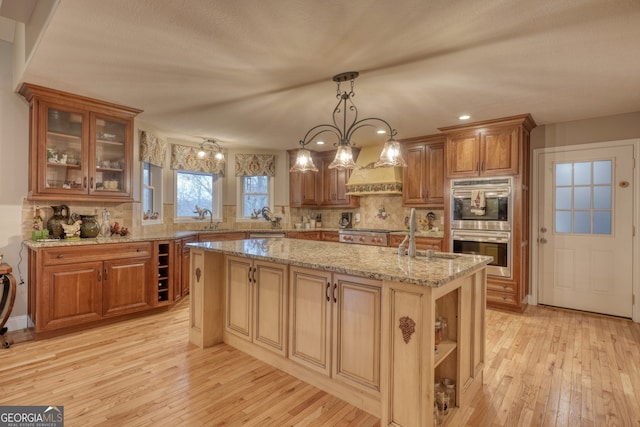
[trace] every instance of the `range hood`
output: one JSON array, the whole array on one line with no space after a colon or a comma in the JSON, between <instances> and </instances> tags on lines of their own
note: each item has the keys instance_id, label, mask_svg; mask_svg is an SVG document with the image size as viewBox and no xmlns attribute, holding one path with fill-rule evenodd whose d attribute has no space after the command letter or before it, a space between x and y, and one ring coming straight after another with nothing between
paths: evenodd
<instances>
[{"instance_id":1,"label":"range hood","mask_svg":"<svg viewBox=\"0 0 640 427\"><path fill-rule=\"evenodd\" d=\"M347 194L358 196L365 195L388 194L402 194L402 167L393 167L373 168L374 163L378 161L383 145L362 147L356 161L356 168L353 170L347 183Z\"/></svg>"}]
</instances>

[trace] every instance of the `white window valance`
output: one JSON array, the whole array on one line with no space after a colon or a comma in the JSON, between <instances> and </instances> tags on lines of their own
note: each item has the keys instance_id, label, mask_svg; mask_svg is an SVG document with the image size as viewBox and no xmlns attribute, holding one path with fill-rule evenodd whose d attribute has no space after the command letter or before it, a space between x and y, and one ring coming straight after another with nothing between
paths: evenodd
<instances>
[{"instance_id":1,"label":"white window valance","mask_svg":"<svg viewBox=\"0 0 640 427\"><path fill-rule=\"evenodd\" d=\"M140 131L140 160L144 162L148 162L160 167L165 167L168 147L167 141L145 131Z\"/></svg>"},{"instance_id":2,"label":"white window valance","mask_svg":"<svg viewBox=\"0 0 640 427\"><path fill-rule=\"evenodd\" d=\"M172 169L192 171L193 172L203 172L220 175L224 175L225 169L225 160L217 160L215 157L215 152L208 150L203 150L208 154L203 158L199 158L198 155L199 148L195 147L179 145L173 144L172 148L171 167Z\"/></svg>"},{"instance_id":3,"label":"white window valance","mask_svg":"<svg viewBox=\"0 0 640 427\"><path fill-rule=\"evenodd\" d=\"M275 177L275 155L259 154L235 154L235 176L264 176Z\"/></svg>"}]
</instances>

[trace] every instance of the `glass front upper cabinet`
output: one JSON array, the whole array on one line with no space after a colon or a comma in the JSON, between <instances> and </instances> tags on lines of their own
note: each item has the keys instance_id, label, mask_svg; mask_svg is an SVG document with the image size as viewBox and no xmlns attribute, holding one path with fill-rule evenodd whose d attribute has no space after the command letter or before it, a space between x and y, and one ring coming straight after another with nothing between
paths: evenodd
<instances>
[{"instance_id":1,"label":"glass front upper cabinet","mask_svg":"<svg viewBox=\"0 0 640 427\"><path fill-rule=\"evenodd\" d=\"M97 198L107 201L132 201L133 118L141 111L125 107L24 83L20 92L30 104L31 135L29 199L72 200L89 200Z\"/></svg>"}]
</instances>

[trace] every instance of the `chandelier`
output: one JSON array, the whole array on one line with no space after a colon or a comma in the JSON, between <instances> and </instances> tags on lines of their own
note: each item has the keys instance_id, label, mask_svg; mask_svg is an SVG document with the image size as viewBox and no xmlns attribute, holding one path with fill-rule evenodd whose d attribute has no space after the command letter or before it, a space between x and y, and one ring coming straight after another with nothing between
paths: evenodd
<instances>
[{"instance_id":1,"label":"chandelier","mask_svg":"<svg viewBox=\"0 0 640 427\"><path fill-rule=\"evenodd\" d=\"M304 148L320 135L326 133L334 134L339 141L333 145L337 147L336 157L327 168L348 169L355 169L355 163L353 159L351 139L355 131L363 127L384 127L377 132L387 134L389 138L382 150L379 160L375 163L373 167L388 167L397 166L406 167L406 163L402 157L399 143L395 139L397 132L388 122L380 118L370 118L358 119L358 110L352 100L355 95L354 88L355 79L359 76L359 72L345 72L334 76L333 80L337 85L337 96L338 102L333 112L333 124L322 124L312 127L299 142L301 147L297 153L295 164L291 167L290 171L297 172L318 171L312 159L310 150ZM341 91L341 83L350 81L350 90Z\"/></svg>"},{"instance_id":2,"label":"chandelier","mask_svg":"<svg viewBox=\"0 0 640 427\"><path fill-rule=\"evenodd\" d=\"M199 150L197 154L198 158L204 159L208 154L207 150L215 152L214 156L217 161L221 161L224 160L224 154L221 147L215 140L211 139L207 139L200 143Z\"/></svg>"}]
</instances>

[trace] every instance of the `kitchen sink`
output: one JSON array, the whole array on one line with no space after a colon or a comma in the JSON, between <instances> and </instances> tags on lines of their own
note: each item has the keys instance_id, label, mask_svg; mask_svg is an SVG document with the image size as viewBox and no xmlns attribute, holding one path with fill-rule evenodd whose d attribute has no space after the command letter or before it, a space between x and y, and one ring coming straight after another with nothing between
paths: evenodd
<instances>
[{"instance_id":1,"label":"kitchen sink","mask_svg":"<svg viewBox=\"0 0 640 427\"><path fill-rule=\"evenodd\" d=\"M461 256L460 254L448 253L440 252L432 250L416 250L416 257L430 258L449 259L456 259ZM405 255L408 255L408 251L406 251Z\"/></svg>"}]
</instances>

